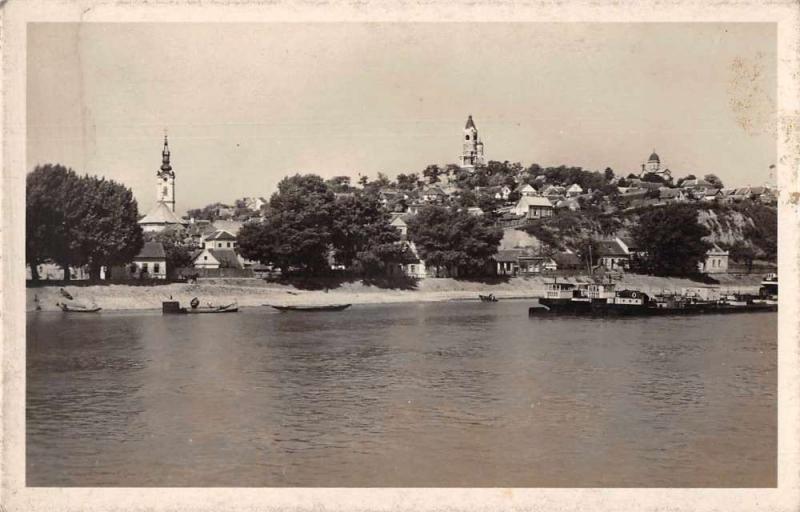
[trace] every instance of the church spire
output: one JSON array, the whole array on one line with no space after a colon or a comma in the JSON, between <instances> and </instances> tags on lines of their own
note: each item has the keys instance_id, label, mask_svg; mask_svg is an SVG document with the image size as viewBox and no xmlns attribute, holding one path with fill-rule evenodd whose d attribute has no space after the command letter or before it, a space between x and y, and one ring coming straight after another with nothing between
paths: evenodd
<instances>
[{"instance_id":1,"label":"church spire","mask_svg":"<svg viewBox=\"0 0 800 512\"><path fill-rule=\"evenodd\" d=\"M170 151L168 145L168 141L166 132L165 130L164 141L164 146L162 152L162 159L161 172L171 172L172 168L170 162Z\"/></svg>"}]
</instances>

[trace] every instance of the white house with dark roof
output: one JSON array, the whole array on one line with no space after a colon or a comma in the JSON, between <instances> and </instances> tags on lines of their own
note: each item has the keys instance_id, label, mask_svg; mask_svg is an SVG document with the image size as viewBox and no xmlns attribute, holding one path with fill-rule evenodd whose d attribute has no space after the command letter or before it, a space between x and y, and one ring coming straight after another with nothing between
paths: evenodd
<instances>
[{"instance_id":1,"label":"white house with dark roof","mask_svg":"<svg viewBox=\"0 0 800 512\"><path fill-rule=\"evenodd\" d=\"M244 260L237 252L232 249L220 249L204 248L197 253L192 261L195 268L212 269L226 268L241 269L245 268L245 264Z\"/></svg>"},{"instance_id":2,"label":"white house with dark roof","mask_svg":"<svg viewBox=\"0 0 800 512\"><path fill-rule=\"evenodd\" d=\"M698 269L700 273L710 274L727 273L729 264L729 251L721 249L718 245L714 244L706 253L706 257L704 261L698 263Z\"/></svg>"}]
</instances>

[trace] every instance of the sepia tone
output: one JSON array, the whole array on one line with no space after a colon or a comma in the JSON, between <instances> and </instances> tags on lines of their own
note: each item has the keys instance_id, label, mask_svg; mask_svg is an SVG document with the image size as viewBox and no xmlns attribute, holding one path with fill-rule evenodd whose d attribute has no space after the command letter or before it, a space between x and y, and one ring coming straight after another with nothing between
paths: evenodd
<instances>
[{"instance_id":1,"label":"sepia tone","mask_svg":"<svg viewBox=\"0 0 800 512\"><path fill-rule=\"evenodd\" d=\"M788 374L778 374L788 346L779 339L795 288L784 267L787 235L783 146L775 143L783 124L779 25L728 21L713 23L245 23L31 23L26 26L24 248L16 264L25 269L23 486L42 498L54 490L96 487L102 500L120 487L161 488L210 488L266 488L284 506L297 509L293 488L314 488L314 503L352 503L359 496L400 496L408 487L432 498L445 487L493 500L491 488L508 488L507 499L518 500L578 486L616 497L614 488L693 488L705 508L709 488L733 497L744 487L785 509L782 430L788 410L777 400ZM664 495L631 492L647 508Z\"/></svg>"}]
</instances>

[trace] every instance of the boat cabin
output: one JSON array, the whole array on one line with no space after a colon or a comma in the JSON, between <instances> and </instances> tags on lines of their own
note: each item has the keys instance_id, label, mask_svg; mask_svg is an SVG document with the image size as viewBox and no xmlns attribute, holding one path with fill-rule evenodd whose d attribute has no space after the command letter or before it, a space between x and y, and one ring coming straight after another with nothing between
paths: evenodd
<instances>
[{"instance_id":1,"label":"boat cabin","mask_svg":"<svg viewBox=\"0 0 800 512\"><path fill-rule=\"evenodd\" d=\"M569 283L547 283L545 287L545 297L549 299L569 299L573 298L573 291L575 291L576 285Z\"/></svg>"}]
</instances>

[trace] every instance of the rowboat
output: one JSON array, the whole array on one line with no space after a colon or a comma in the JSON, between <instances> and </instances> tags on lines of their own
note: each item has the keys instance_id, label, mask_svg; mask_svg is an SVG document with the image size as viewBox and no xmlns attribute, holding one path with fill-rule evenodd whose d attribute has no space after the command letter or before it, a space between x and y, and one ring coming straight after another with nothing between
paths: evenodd
<instances>
[{"instance_id":1,"label":"rowboat","mask_svg":"<svg viewBox=\"0 0 800 512\"><path fill-rule=\"evenodd\" d=\"M162 304L162 314L204 314L227 313L233 313L238 312L238 303L235 302L227 305L218 306L196 307L187 308L185 307L181 307L179 301L164 301Z\"/></svg>"},{"instance_id":2,"label":"rowboat","mask_svg":"<svg viewBox=\"0 0 800 512\"><path fill-rule=\"evenodd\" d=\"M272 305L270 306L282 312L294 311L303 312L312 312L335 311L341 311L349 308L352 304L341 304L337 305L317 306L285 306Z\"/></svg>"},{"instance_id":3,"label":"rowboat","mask_svg":"<svg viewBox=\"0 0 800 512\"><path fill-rule=\"evenodd\" d=\"M62 303L56 303L64 312L77 313L92 313L99 312L102 308L96 305L88 306L77 304L70 305Z\"/></svg>"},{"instance_id":4,"label":"rowboat","mask_svg":"<svg viewBox=\"0 0 800 512\"><path fill-rule=\"evenodd\" d=\"M491 294L487 295L479 295L479 299L483 302L498 302L498 299L493 295L495 294Z\"/></svg>"}]
</instances>

